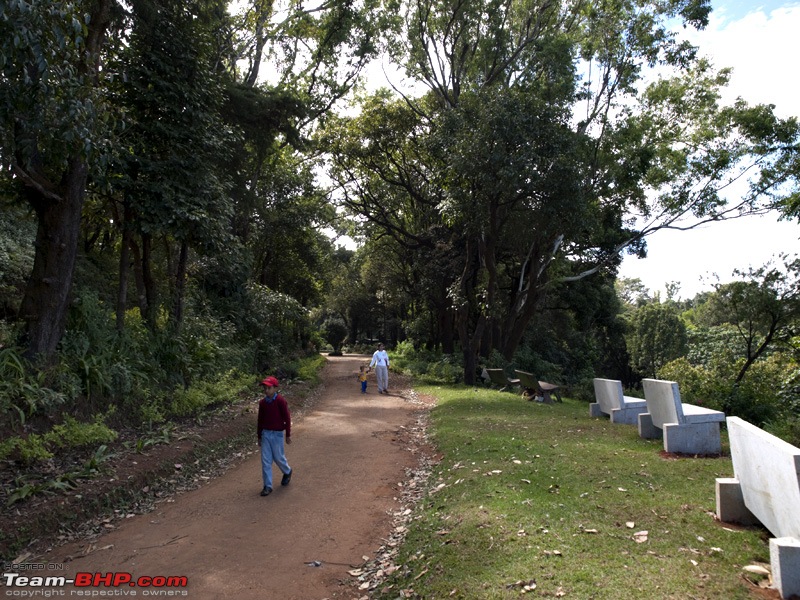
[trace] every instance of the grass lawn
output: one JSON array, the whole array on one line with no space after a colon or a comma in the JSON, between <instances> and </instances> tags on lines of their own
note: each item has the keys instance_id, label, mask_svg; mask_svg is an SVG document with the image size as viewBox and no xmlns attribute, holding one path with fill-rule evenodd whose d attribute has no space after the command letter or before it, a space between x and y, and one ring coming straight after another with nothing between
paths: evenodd
<instances>
[{"instance_id":1,"label":"grass lawn","mask_svg":"<svg viewBox=\"0 0 800 600\"><path fill-rule=\"evenodd\" d=\"M418 506L397 559L398 568L375 598L482 599L533 597L559 597L581 599L744 599L760 597L743 566L769 563L768 533L761 529L730 526L715 521L715 478L734 475L724 431L722 458L666 457L661 440L640 440L636 426L611 424L607 419L590 419L588 404L565 398L563 404L549 405L524 401L515 393L460 387L420 386L416 392L436 396L439 402L431 415L430 435L443 457L429 481L428 493Z\"/></svg>"}]
</instances>

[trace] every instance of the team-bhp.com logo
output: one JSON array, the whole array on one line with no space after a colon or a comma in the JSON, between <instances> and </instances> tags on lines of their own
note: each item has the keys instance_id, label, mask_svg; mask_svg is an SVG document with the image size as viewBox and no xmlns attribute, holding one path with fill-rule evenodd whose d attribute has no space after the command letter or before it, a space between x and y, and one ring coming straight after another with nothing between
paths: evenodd
<instances>
[{"instance_id":1,"label":"team-bhp.com logo","mask_svg":"<svg viewBox=\"0 0 800 600\"><path fill-rule=\"evenodd\" d=\"M123 596L145 596L168 597L187 596L188 577L182 576L148 576L134 577L131 573L123 572L95 573L79 572L72 578L61 576L32 576L15 573L3 573L3 581L6 587L4 595L8 597L33 598L38 597L69 596L96 597Z\"/></svg>"}]
</instances>

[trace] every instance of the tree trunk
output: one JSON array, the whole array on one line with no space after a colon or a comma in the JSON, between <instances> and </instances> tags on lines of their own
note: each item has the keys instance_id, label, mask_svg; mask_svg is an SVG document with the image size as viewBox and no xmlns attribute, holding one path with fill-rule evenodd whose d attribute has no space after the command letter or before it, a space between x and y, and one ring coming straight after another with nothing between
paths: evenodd
<instances>
[{"instance_id":1,"label":"tree trunk","mask_svg":"<svg viewBox=\"0 0 800 600\"><path fill-rule=\"evenodd\" d=\"M126 205L124 209L122 223L122 239L120 249L119 276L116 309L116 328L119 333L123 332L125 325L125 314L127 310L127 304L128 282L130 270L130 261L132 237L132 233L130 227L131 213L130 208Z\"/></svg>"},{"instance_id":2,"label":"tree trunk","mask_svg":"<svg viewBox=\"0 0 800 600\"><path fill-rule=\"evenodd\" d=\"M37 237L33 269L22 301L20 313L26 324L25 336L27 345L26 358L46 364L51 363L64 332L79 239L81 215L88 170L85 163L77 158L69 162L56 193L58 197L33 188L26 188L28 199L37 216Z\"/></svg>"},{"instance_id":3,"label":"tree trunk","mask_svg":"<svg viewBox=\"0 0 800 600\"><path fill-rule=\"evenodd\" d=\"M172 318L173 332L177 335L180 331L183 318L185 299L185 288L188 257L188 243L184 240L181 244L179 258L176 267Z\"/></svg>"},{"instance_id":4,"label":"tree trunk","mask_svg":"<svg viewBox=\"0 0 800 600\"><path fill-rule=\"evenodd\" d=\"M142 261L141 265L145 299L145 311L142 316L151 331L155 331L157 324L157 300L156 283L152 273L152 237L148 234L142 234Z\"/></svg>"},{"instance_id":5,"label":"tree trunk","mask_svg":"<svg viewBox=\"0 0 800 600\"><path fill-rule=\"evenodd\" d=\"M79 241L82 211L88 176L88 166L85 159L77 153L68 160L57 184L47 174L47 165L41 164L42 156L37 147L32 163L21 158L15 166L15 172L24 186L27 199L37 215L37 237L33 268L22 300L20 313L25 322L26 357L45 364L51 364L64 332ZM115 0L97 0L91 4L88 22L84 59L70 66L79 74L90 76L96 85L99 72L101 53ZM39 65L29 65L33 73L39 69ZM45 130L36 135L48 135Z\"/></svg>"}]
</instances>

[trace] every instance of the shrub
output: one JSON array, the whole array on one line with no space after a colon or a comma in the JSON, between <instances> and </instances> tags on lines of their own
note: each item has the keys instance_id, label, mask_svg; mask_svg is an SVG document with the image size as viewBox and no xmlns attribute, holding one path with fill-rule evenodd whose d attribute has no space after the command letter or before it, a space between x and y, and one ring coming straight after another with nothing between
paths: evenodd
<instances>
[{"instance_id":1,"label":"shrub","mask_svg":"<svg viewBox=\"0 0 800 600\"><path fill-rule=\"evenodd\" d=\"M339 317L328 317L323 323L321 328L324 339L330 344L333 349L332 355L341 355L341 349L348 332L347 324Z\"/></svg>"},{"instance_id":2,"label":"shrub","mask_svg":"<svg viewBox=\"0 0 800 600\"><path fill-rule=\"evenodd\" d=\"M102 415L97 415L92 423L79 422L68 414L64 419L64 423L54 426L52 430L45 435L50 445L62 448L79 448L111 443L117 439L118 433L104 424Z\"/></svg>"},{"instance_id":3,"label":"shrub","mask_svg":"<svg viewBox=\"0 0 800 600\"><path fill-rule=\"evenodd\" d=\"M67 414L62 424L56 425L48 432L41 434L31 434L26 437L16 436L4 441L0 447L0 459L12 458L20 461L25 464L30 464L52 458L54 450L93 447L109 443L117 439L118 433L104 424L102 415L97 415L93 422L80 422Z\"/></svg>"},{"instance_id":4,"label":"shrub","mask_svg":"<svg viewBox=\"0 0 800 600\"><path fill-rule=\"evenodd\" d=\"M232 402L243 391L252 388L252 376L245 375L233 369L220 378L212 381L204 381L198 382L187 388L180 386L176 387L173 392L173 397L170 407L171 414L181 417L197 416L204 412L210 407Z\"/></svg>"},{"instance_id":5,"label":"shrub","mask_svg":"<svg viewBox=\"0 0 800 600\"><path fill-rule=\"evenodd\" d=\"M18 424L25 424L26 420L36 414L48 412L54 407L64 403L65 396L44 384L48 374L44 371L34 372L22 356L21 351L16 348L11 347L0 349L0 416L5 421L4 425L11 426Z\"/></svg>"}]
</instances>

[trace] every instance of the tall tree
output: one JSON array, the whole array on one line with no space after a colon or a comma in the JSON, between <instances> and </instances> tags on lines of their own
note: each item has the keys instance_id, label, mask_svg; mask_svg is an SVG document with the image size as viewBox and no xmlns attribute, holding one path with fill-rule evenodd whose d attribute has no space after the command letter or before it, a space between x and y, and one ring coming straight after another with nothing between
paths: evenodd
<instances>
[{"instance_id":1,"label":"tall tree","mask_svg":"<svg viewBox=\"0 0 800 600\"><path fill-rule=\"evenodd\" d=\"M646 236L663 227L682 227L687 215L702 222L770 209L766 194L780 192L774 177L738 203L728 204L721 191L760 165L776 164L797 145L797 122L776 120L769 107L718 106L719 88L727 82L726 72L717 74L669 29L676 18L688 26L704 27L710 8L707 2L692 0L617 3L521 0L447 2L420 0L403 8L395 23L408 43L389 45L392 57L412 79L427 87L428 94L404 98L415 121L402 127L425 138L429 179L441 197L427 196L426 205L457 240L462 260L450 290L465 358L465 379L471 382L478 348L498 348L510 359L545 294L555 283L574 281L604 270L614 273L622 252L644 253ZM345 171L351 190L367 189L366 181L379 181L386 190L380 210L348 199L351 208L395 236L400 230L384 216L402 211L397 197L410 193L408 183L421 163L398 162L396 148L375 143L387 136L380 130L362 146L376 157L359 172ZM657 66L667 75L646 87L645 70ZM402 169L404 176L382 176Z\"/></svg>"},{"instance_id":2,"label":"tall tree","mask_svg":"<svg viewBox=\"0 0 800 600\"><path fill-rule=\"evenodd\" d=\"M222 71L216 67L218 28L222 26L216 14L219 2L152 2L148 0L135 0L132 4L130 42L115 65L120 75L115 97L125 116L124 128L119 137L126 142L118 153L118 167L122 174L114 184L122 193L122 208L118 213L125 240L121 263L120 283L123 288L127 280L127 250L134 246L143 292L142 314L153 328L159 306L152 263L154 239L167 243L173 260L169 273L172 293L170 312L172 325L178 329L182 320L185 288L190 248L201 253L211 250L218 252L231 246L230 228L232 212L224 173L219 166L225 156L228 134L220 114L223 100ZM139 242L135 246L131 233L137 234Z\"/></svg>"},{"instance_id":3,"label":"tall tree","mask_svg":"<svg viewBox=\"0 0 800 600\"><path fill-rule=\"evenodd\" d=\"M26 324L27 356L46 362L52 359L63 334L77 252L83 203L93 159L103 152L102 142L105 138L101 92L105 73L101 67L108 32L118 6L114 0L91 0L81 1L49 0L35 3L5 2L0 19L0 157L7 168L3 171L17 182L22 195L36 214L38 226L33 270L24 294L20 313Z\"/></svg>"},{"instance_id":4,"label":"tall tree","mask_svg":"<svg viewBox=\"0 0 800 600\"><path fill-rule=\"evenodd\" d=\"M710 326L728 324L735 328L743 359L734 383L740 383L754 363L782 343L786 343L797 334L800 323L800 259L784 257L784 264L780 266L768 265L734 273L739 280L724 284L719 284L698 312L701 323Z\"/></svg>"}]
</instances>

